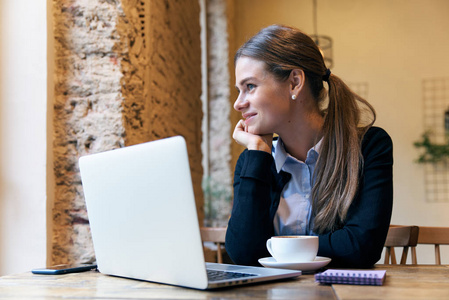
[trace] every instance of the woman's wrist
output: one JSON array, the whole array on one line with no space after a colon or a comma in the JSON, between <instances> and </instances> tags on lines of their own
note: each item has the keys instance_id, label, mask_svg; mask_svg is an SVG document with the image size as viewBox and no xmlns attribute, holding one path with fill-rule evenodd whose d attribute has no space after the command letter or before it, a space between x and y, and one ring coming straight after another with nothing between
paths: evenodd
<instances>
[{"instance_id":1,"label":"woman's wrist","mask_svg":"<svg viewBox=\"0 0 449 300\"><path fill-rule=\"evenodd\" d=\"M271 148L268 144L266 140L263 138L259 139L258 139L253 143L249 144L247 148L249 150L254 150L263 151L269 153L271 153Z\"/></svg>"}]
</instances>

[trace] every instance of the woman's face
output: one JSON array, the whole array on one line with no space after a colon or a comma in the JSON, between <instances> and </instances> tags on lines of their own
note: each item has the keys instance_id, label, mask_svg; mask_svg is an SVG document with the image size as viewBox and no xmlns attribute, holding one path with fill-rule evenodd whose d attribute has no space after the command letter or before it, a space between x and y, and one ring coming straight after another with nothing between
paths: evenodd
<instances>
[{"instance_id":1,"label":"woman's face","mask_svg":"<svg viewBox=\"0 0 449 300\"><path fill-rule=\"evenodd\" d=\"M282 123L289 119L288 115L290 108L291 97L289 79L282 83L266 70L266 66L264 62L248 57L240 57L237 61L235 70L236 78L236 87L240 94L234 104L234 109L242 113L242 117L245 123L247 132L260 135L274 133L278 133L281 127Z\"/></svg>"}]
</instances>

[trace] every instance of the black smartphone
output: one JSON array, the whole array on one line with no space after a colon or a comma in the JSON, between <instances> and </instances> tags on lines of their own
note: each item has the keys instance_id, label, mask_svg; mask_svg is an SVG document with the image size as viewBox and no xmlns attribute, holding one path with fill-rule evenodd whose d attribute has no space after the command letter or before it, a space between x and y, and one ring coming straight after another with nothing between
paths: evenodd
<instances>
[{"instance_id":1,"label":"black smartphone","mask_svg":"<svg viewBox=\"0 0 449 300\"><path fill-rule=\"evenodd\" d=\"M51 275L56 275L63 274L80 272L92 270L97 268L97 264L79 264L73 265L67 264L63 264L61 265L57 265L44 268L33 269L31 272L34 274Z\"/></svg>"}]
</instances>

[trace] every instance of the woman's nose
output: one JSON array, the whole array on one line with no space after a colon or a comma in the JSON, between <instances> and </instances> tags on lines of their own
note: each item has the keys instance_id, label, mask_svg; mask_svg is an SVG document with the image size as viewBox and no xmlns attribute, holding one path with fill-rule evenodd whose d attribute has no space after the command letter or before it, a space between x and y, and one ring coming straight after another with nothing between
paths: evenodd
<instances>
[{"instance_id":1,"label":"woman's nose","mask_svg":"<svg viewBox=\"0 0 449 300\"><path fill-rule=\"evenodd\" d=\"M240 94L234 103L234 106L233 106L236 111L239 111L248 106L248 101L241 95Z\"/></svg>"}]
</instances>

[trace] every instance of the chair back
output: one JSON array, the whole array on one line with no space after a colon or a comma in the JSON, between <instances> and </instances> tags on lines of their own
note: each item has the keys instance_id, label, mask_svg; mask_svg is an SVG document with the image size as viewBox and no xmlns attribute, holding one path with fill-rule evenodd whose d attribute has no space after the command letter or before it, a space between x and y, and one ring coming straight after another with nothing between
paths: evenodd
<instances>
[{"instance_id":1,"label":"chair back","mask_svg":"<svg viewBox=\"0 0 449 300\"><path fill-rule=\"evenodd\" d=\"M411 248L411 252L412 264L417 264L416 250L416 246L418 241L418 237L420 230L418 226L410 226L394 225L390 225L385 244L386 249L384 263L389 264L391 259L391 264L397 264L394 249L394 247L402 247L403 249L400 264L406 264L407 256L409 248Z\"/></svg>"},{"instance_id":2,"label":"chair back","mask_svg":"<svg viewBox=\"0 0 449 300\"><path fill-rule=\"evenodd\" d=\"M441 265L440 245L449 245L449 227L432 227L420 226L419 231L418 244L433 244L435 251L435 264Z\"/></svg>"},{"instance_id":3,"label":"chair back","mask_svg":"<svg viewBox=\"0 0 449 300\"><path fill-rule=\"evenodd\" d=\"M217 249L217 251L216 255L217 259L216 262L221 263L223 263L223 252L222 246L224 246L227 227L201 227L200 230L202 242L212 242L216 245Z\"/></svg>"}]
</instances>

